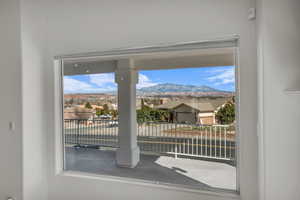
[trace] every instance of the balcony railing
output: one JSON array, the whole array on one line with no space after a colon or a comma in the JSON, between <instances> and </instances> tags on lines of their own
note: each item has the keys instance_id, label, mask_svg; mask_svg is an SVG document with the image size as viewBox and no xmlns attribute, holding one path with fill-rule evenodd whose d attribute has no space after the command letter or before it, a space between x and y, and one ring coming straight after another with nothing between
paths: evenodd
<instances>
[{"instance_id":1,"label":"balcony railing","mask_svg":"<svg viewBox=\"0 0 300 200\"><path fill-rule=\"evenodd\" d=\"M161 122L149 122L147 123L138 124L137 129L137 133L138 144L142 153L161 155L171 155L175 157L181 156L195 158L197 157L202 158L227 160L234 161L236 149L235 144L235 130L234 126L207 126L192 124L185 124ZM118 148L118 122L111 120L73 120L66 119L64 122L64 130L65 144L68 145L86 146L105 147Z\"/></svg>"}]
</instances>

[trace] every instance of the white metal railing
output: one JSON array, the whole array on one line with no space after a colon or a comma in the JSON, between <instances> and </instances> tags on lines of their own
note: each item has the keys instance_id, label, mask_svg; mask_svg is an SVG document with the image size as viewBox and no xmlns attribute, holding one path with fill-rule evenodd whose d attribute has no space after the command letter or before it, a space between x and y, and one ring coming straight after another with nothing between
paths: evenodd
<instances>
[{"instance_id":1,"label":"white metal railing","mask_svg":"<svg viewBox=\"0 0 300 200\"><path fill-rule=\"evenodd\" d=\"M172 155L175 157L182 156L229 160L235 160L235 130L234 126L201 126L194 124L185 124L161 122L148 122L146 123L138 124L137 130L138 136L138 145L143 153L161 155ZM118 146L118 122L111 120L96 120L92 121L88 120L65 120L64 126L65 144L75 144L79 146L87 145L106 146L117 148Z\"/></svg>"}]
</instances>

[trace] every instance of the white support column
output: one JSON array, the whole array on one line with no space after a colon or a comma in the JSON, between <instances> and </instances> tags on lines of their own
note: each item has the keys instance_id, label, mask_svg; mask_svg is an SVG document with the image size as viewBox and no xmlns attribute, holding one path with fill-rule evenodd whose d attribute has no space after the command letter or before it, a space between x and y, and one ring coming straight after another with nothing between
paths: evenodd
<instances>
[{"instance_id":1,"label":"white support column","mask_svg":"<svg viewBox=\"0 0 300 200\"><path fill-rule=\"evenodd\" d=\"M118 60L118 64L116 74L116 80L115 80L118 85L118 100L119 122L118 136L119 140L119 147L116 154L117 166L123 167L134 168L138 163L140 159L140 151L137 145L137 132L136 109L136 85L138 81L138 75L137 71L133 67L134 65L131 59Z\"/></svg>"}]
</instances>

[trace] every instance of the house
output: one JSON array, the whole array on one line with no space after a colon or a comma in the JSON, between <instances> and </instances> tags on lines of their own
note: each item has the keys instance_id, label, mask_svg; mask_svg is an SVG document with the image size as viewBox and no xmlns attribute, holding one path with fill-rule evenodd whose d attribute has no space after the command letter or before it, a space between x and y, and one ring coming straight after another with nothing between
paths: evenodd
<instances>
[{"instance_id":1,"label":"house","mask_svg":"<svg viewBox=\"0 0 300 200\"><path fill-rule=\"evenodd\" d=\"M155 107L158 109L171 111L170 112L170 121L180 123L187 123L207 125L212 125L216 123L215 114L217 110L217 109L225 103L226 103L227 99L216 100L212 100L206 99L207 100L197 101L188 100L174 101L170 101L164 104Z\"/></svg>"},{"instance_id":2,"label":"house","mask_svg":"<svg viewBox=\"0 0 300 200\"><path fill-rule=\"evenodd\" d=\"M214 109L212 105L209 103L183 102L185 103L181 103L173 108L172 109L175 121L179 123L195 123L200 124L211 125L215 123Z\"/></svg>"},{"instance_id":3,"label":"house","mask_svg":"<svg viewBox=\"0 0 300 200\"><path fill-rule=\"evenodd\" d=\"M155 107L158 109L166 110L170 111L170 120L174 122L181 123L186 123L211 125L215 123L215 119L214 108L211 103L203 103L184 101L178 101L174 102L169 102L165 104Z\"/></svg>"},{"instance_id":4,"label":"house","mask_svg":"<svg viewBox=\"0 0 300 200\"><path fill-rule=\"evenodd\" d=\"M95 111L92 109L88 109L83 107L77 106L73 106L75 107L65 108L64 111L64 119L66 119L87 120L92 119L95 114Z\"/></svg>"}]
</instances>

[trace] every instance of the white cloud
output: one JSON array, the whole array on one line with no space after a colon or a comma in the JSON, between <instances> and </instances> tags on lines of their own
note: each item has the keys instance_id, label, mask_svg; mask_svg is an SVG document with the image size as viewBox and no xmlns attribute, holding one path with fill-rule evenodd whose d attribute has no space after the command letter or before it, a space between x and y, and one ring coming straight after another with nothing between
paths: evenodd
<instances>
[{"instance_id":1,"label":"white cloud","mask_svg":"<svg viewBox=\"0 0 300 200\"><path fill-rule=\"evenodd\" d=\"M64 91L68 93L75 93L79 92L86 91L94 90L94 87L91 85L85 82L74 79L69 77L65 77L64 80Z\"/></svg>"},{"instance_id":2,"label":"white cloud","mask_svg":"<svg viewBox=\"0 0 300 200\"><path fill-rule=\"evenodd\" d=\"M222 69L214 71L214 75L206 79L209 80L207 81L214 82L214 85L219 85L230 84L235 83L235 72L234 68L229 68L231 69Z\"/></svg>"},{"instance_id":3,"label":"white cloud","mask_svg":"<svg viewBox=\"0 0 300 200\"><path fill-rule=\"evenodd\" d=\"M115 91L117 88L117 84L115 83L114 74L112 73L108 73L104 74L97 74L89 75L88 80L80 80L70 77L65 77L64 80L64 92L67 93L93 93L102 92ZM140 74L139 75L139 83L137 84L137 88L140 89L140 88L153 86L157 84L150 80L146 75Z\"/></svg>"},{"instance_id":4,"label":"white cloud","mask_svg":"<svg viewBox=\"0 0 300 200\"><path fill-rule=\"evenodd\" d=\"M114 91L116 88L116 86L112 84L106 84L108 83L112 83L107 81L104 83L103 81L102 87L99 80L98 85L94 83L97 80L96 77L92 77L96 79L94 80L93 81L94 84L93 85L91 80L87 81L83 81L79 80L69 77L65 77L64 80L64 92L67 93L96 93L101 92Z\"/></svg>"},{"instance_id":5,"label":"white cloud","mask_svg":"<svg viewBox=\"0 0 300 200\"><path fill-rule=\"evenodd\" d=\"M89 76L90 80L90 82L98 86L103 87L104 85L104 87L108 85L113 85L115 84L115 80L114 75L113 73L107 73L105 74L94 74Z\"/></svg>"},{"instance_id":6,"label":"white cloud","mask_svg":"<svg viewBox=\"0 0 300 200\"><path fill-rule=\"evenodd\" d=\"M153 86L159 84L157 83L156 83L151 80L145 75L140 73L139 76L139 81L137 85L137 89L141 89L140 88Z\"/></svg>"}]
</instances>

